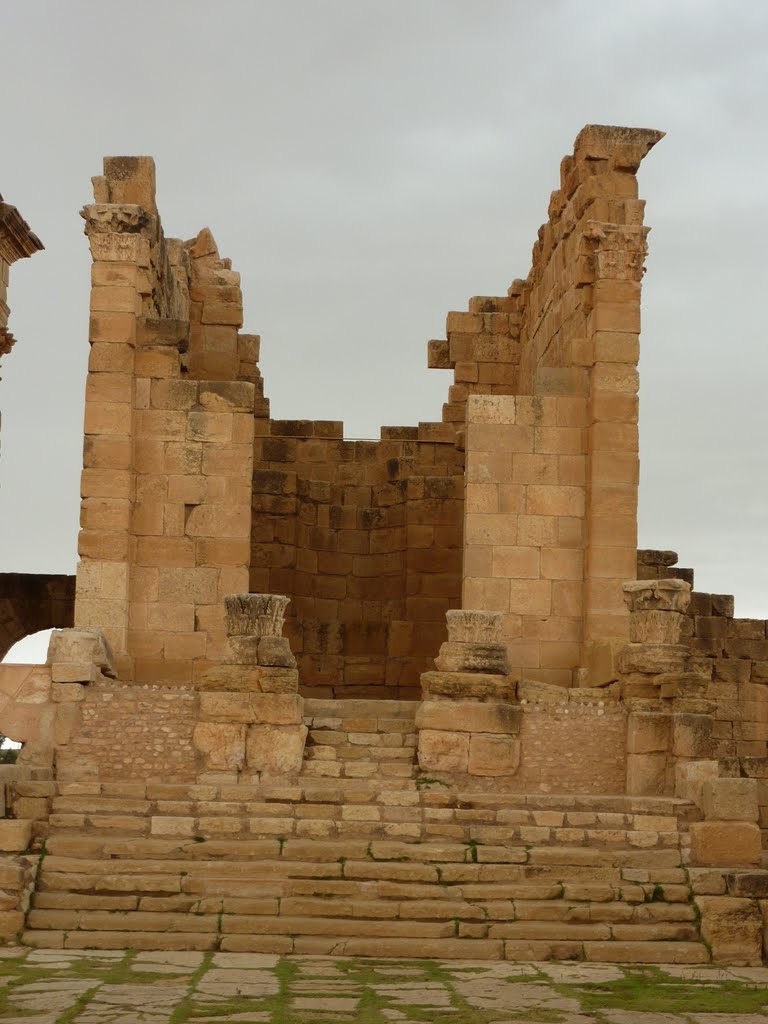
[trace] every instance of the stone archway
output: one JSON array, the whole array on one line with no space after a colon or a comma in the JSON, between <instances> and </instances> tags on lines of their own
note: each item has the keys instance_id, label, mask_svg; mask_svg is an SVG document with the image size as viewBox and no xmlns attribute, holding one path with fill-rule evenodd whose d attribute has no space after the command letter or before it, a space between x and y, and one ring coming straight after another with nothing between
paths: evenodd
<instances>
[{"instance_id":1,"label":"stone archway","mask_svg":"<svg viewBox=\"0 0 768 1024\"><path fill-rule=\"evenodd\" d=\"M73 626L74 616L75 577L61 574L38 574L0 573L0 661L13 645L25 636L51 628L67 628Z\"/></svg>"}]
</instances>

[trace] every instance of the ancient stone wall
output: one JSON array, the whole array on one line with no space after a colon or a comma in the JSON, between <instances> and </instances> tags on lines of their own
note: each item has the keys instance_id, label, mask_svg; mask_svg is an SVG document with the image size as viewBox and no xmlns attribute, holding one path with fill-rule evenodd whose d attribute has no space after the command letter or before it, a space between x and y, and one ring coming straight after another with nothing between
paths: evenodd
<instances>
[{"instance_id":1,"label":"ancient stone wall","mask_svg":"<svg viewBox=\"0 0 768 1024\"><path fill-rule=\"evenodd\" d=\"M197 695L190 689L115 684L106 681L89 687L81 705L82 725L66 749L59 752L57 763L57 778L62 781L86 781L94 779L131 782L157 778L169 783L196 781L198 770L197 758L192 745L192 734L197 717Z\"/></svg>"},{"instance_id":2,"label":"ancient stone wall","mask_svg":"<svg viewBox=\"0 0 768 1024\"><path fill-rule=\"evenodd\" d=\"M251 590L291 595L287 632L299 662L303 690L309 695L416 697L419 674L429 666L445 634L445 612L460 602L462 525L463 457L453 444L418 439L419 429L384 428L381 442L342 440L341 424L270 421L270 435L256 438L253 502Z\"/></svg>"},{"instance_id":3,"label":"ancient stone wall","mask_svg":"<svg viewBox=\"0 0 768 1024\"><path fill-rule=\"evenodd\" d=\"M661 133L589 126L577 138L573 156L562 161L560 189L551 196L549 221L541 228L528 280L513 282L506 314L511 337L502 345L505 357L520 364L507 372L519 397L468 400L466 539L463 604L504 612L511 664L515 673L571 686L581 668L587 684L610 680L613 654L627 634L627 615L621 600L621 582L635 575L638 464L637 407L641 280L646 250L643 204L637 197L636 170ZM462 323L467 337L489 329L478 314L466 314Z\"/></svg>"}]
</instances>

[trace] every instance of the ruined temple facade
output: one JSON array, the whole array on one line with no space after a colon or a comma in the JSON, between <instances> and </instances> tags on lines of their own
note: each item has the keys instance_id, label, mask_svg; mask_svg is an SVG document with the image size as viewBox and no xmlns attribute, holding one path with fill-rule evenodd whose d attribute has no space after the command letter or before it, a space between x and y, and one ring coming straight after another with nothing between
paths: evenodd
<instances>
[{"instance_id":1,"label":"ruined temple facade","mask_svg":"<svg viewBox=\"0 0 768 1024\"><path fill-rule=\"evenodd\" d=\"M526 280L515 280L505 296L471 298L467 311L448 314L446 340L429 342L429 364L453 373L441 422L382 428L380 442L344 441L342 422L272 420L258 366L260 338L239 332L243 321L240 280L206 228L187 243L165 238L155 203L154 163L148 158L108 158L84 216L93 259L77 624L105 629L123 679L190 686L222 655L224 594L248 590L290 596L287 633L297 658L302 692L319 696L413 698L445 635L445 613L462 605L500 611L513 673L567 686L612 672L611 650L629 635L620 583L635 576L637 485L637 368L641 286L647 235L635 173L660 132L584 129L563 166Z\"/></svg>"},{"instance_id":2,"label":"ruined temple facade","mask_svg":"<svg viewBox=\"0 0 768 1024\"><path fill-rule=\"evenodd\" d=\"M579 132L533 249L531 270L502 296L475 297L447 317L446 338L428 342L429 366L453 374L440 422L382 427L380 441L345 441L341 421L273 420L259 367L260 338L244 332L240 279L206 227L188 242L165 237L156 205L154 161L146 157L108 157L83 214L93 265L77 581L26 580L26 605L10 580L1 596L7 635L59 615L45 664L0 669L0 729L25 745L7 779L8 815L0 823L7 897L0 932L43 947L162 948L476 958L760 963L768 915L768 877L762 850L768 830L768 638L765 621L735 619L732 597L700 593L674 552L637 550L638 372L641 284L648 245L636 172L662 132L592 125Z\"/></svg>"}]
</instances>

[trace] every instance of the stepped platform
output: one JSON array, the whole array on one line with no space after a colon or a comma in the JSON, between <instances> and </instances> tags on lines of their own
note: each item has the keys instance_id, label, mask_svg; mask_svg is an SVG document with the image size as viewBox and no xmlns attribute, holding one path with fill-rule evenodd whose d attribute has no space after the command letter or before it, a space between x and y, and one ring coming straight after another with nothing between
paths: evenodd
<instances>
[{"instance_id":1,"label":"stepped platform","mask_svg":"<svg viewBox=\"0 0 768 1024\"><path fill-rule=\"evenodd\" d=\"M710 958L700 936L685 865L689 823L700 816L694 805L676 799L617 796L528 795L466 791L413 778L309 778L286 785L176 785L105 782L57 784L43 859L23 941L32 946L75 949L184 949L365 956L430 956L473 959L618 961L700 963Z\"/></svg>"}]
</instances>

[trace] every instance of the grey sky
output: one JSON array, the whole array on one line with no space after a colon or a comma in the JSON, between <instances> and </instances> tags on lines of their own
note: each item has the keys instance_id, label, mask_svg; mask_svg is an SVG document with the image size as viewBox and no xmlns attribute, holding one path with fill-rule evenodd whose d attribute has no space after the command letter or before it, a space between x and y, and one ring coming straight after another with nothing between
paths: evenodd
<instances>
[{"instance_id":1,"label":"grey sky","mask_svg":"<svg viewBox=\"0 0 768 1024\"><path fill-rule=\"evenodd\" d=\"M25 215L47 250L11 269L11 326L20 343L2 365L1 564L4 570L72 572L75 561L90 260L79 214L105 154L151 154L157 159L159 204L167 235L189 237L206 224L242 276L247 330L262 334L262 368L276 417L344 418L348 436L378 437L378 426L439 418L450 374L426 370L426 340L444 336L444 315L476 294L503 294L511 279L528 274L531 247L558 179L558 165L582 125L591 121L660 128L668 132L639 172L652 234L645 286L641 371L641 545L672 547L697 571L697 588L736 594L738 614L768 616L766 427L768 363L765 329L768 130L768 3L661 0L593 2L493 0L132 0L129 4L75 0L0 0L3 65L0 192Z\"/></svg>"}]
</instances>

